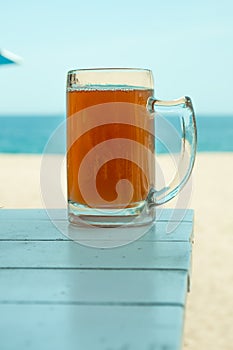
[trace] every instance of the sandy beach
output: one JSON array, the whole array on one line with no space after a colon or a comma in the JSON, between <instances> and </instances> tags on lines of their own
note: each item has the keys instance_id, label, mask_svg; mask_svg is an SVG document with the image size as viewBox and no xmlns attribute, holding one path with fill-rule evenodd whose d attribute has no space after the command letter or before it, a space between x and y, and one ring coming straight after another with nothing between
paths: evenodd
<instances>
[{"instance_id":1,"label":"sandy beach","mask_svg":"<svg viewBox=\"0 0 233 350\"><path fill-rule=\"evenodd\" d=\"M195 350L217 350L221 349L232 350L233 338L232 326L233 322L233 256L232 252L233 242L232 230L233 226L232 204L233 192L232 184L233 172L233 153L202 153L197 155L194 173L192 177L192 188L188 187L183 192L184 200L174 200L169 203L170 207L181 207L187 204L185 192L191 191L191 199L188 204L188 208L195 208L195 241L193 249L193 261L191 285L191 291L188 295L184 339L184 349ZM43 207L40 190L40 177L41 155L16 155L0 154L0 205L4 208L39 208ZM166 156L162 156L162 162L166 163Z\"/></svg>"}]
</instances>

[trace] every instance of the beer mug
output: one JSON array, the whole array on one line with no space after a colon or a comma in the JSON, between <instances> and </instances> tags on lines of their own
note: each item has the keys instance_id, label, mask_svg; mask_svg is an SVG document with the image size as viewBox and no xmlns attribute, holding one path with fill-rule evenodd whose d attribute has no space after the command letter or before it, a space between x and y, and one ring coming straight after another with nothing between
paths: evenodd
<instances>
[{"instance_id":1,"label":"beer mug","mask_svg":"<svg viewBox=\"0 0 233 350\"><path fill-rule=\"evenodd\" d=\"M156 206L163 204L174 197L183 187L189 178L193 168L196 151L196 124L191 98L185 97L171 101L160 101L154 95L154 89L152 71L145 69L110 69L83 69L69 71L67 79L67 167L68 213L69 221L74 224L83 223L96 226L111 227L126 225L132 226L148 224L154 221L156 217ZM158 190L156 186L156 159L155 150L156 128L155 122L158 112L161 108L167 111L171 109L177 112L181 120L182 133L180 162L173 180L163 188Z\"/></svg>"}]
</instances>

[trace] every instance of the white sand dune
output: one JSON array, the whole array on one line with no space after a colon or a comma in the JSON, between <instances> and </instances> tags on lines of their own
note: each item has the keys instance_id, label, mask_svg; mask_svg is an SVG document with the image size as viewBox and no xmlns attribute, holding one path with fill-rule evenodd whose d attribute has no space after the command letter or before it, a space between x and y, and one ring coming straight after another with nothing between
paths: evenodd
<instances>
[{"instance_id":1,"label":"white sand dune","mask_svg":"<svg viewBox=\"0 0 233 350\"><path fill-rule=\"evenodd\" d=\"M233 190L232 184L233 174L233 153L204 153L198 155L192 180L178 199L169 203L169 207L187 207L187 199L191 190L190 185L192 181L192 197L188 206L195 209L195 240L193 252L193 267L191 293L188 295L184 339L184 349L193 350L217 350L221 349L232 350L233 338L232 326L233 322L233 214L232 206ZM0 205L6 208L28 208L43 207L40 191L40 173L41 155L11 155L1 154L0 159ZM164 155L161 159L161 164L166 166L168 158Z\"/></svg>"}]
</instances>

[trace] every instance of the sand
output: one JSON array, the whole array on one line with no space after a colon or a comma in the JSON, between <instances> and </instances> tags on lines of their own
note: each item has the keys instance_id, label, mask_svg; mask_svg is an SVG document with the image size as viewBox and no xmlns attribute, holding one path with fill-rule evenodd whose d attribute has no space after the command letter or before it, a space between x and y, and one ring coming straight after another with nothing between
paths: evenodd
<instances>
[{"instance_id":1,"label":"sand","mask_svg":"<svg viewBox=\"0 0 233 350\"><path fill-rule=\"evenodd\" d=\"M198 154L194 172L190 183L182 193L179 199L171 201L169 206L195 208L195 241L193 249L193 262L191 284L191 291L188 296L187 303L184 339L184 349L193 350L217 350L221 349L232 350L233 334L232 328L233 320L233 216L232 206L233 190L232 184L233 174L233 153L204 153ZM41 155L11 155L1 154L0 159L0 204L5 208L35 208L43 207L40 191L40 173ZM166 157L161 157L161 164L168 162ZM190 191L192 195L191 200L187 204Z\"/></svg>"}]
</instances>

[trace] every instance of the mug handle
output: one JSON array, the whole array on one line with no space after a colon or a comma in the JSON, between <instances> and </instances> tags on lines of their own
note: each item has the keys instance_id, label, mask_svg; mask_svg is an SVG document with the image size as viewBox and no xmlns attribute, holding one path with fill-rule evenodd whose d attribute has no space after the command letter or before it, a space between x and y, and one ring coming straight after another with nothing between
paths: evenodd
<instances>
[{"instance_id":1,"label":"mug handle","mask_svg":"<svg viewBox=\"0 0 233 350\"><path fill-rule=\"evenodd\" d=\"M149 205L155 206L163 204L167 202L176 196L178 192L182 189L188 180L191 174L194 165L196 153L197 143L197 133L195 116L193 107L191 99L186 96L178 99L177 100L167 101L158 100L152 97L148 100L148 110L153 113L156 113L156 107L161 107L164 109L174 108L180 110L180 115L182 130L182 143L181 156L176 173L170 184L158 191L155 189L153 189L149 196L148 201Z\"/></svg>"}]
</instances>

